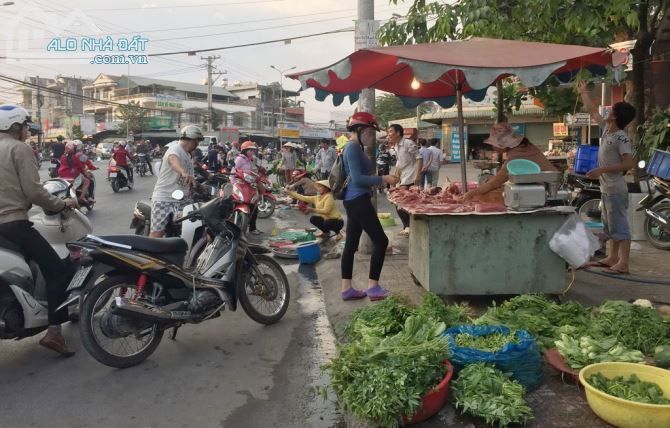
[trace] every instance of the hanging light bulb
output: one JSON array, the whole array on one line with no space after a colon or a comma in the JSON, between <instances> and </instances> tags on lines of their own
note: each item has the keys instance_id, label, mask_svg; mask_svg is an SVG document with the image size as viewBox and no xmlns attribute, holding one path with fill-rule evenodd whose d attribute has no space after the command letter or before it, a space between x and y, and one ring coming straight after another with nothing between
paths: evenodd
<instances>
[{"instance_id":1,"label":"hanging light bulb","mask_svg":"<svg viewBox=\"0 0 670 428\"><path fill-rule=\"evenodd\" d=\"M411 87L413 90L417 90L419 89L421 85L419 81L415 78L414 77L411 83Z\"/></svg>"}]
</instances>

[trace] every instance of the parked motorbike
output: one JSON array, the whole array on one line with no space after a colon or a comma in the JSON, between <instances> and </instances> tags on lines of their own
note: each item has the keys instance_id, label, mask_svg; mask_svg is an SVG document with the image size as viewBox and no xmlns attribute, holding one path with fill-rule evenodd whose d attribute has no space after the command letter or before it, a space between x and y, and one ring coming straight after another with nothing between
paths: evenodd
<instances>
[{"instance_id":1,"label":"parked motorbike","mask_svg":"<svg viewBox=\"0 0 670 428\"><path fill-rule=\"evenodd\" d=\"M601 194L599 180L590 179L583 175L579 174L568 174L567 183L572 190L572 196L570 205L575 207L577 212L583 221L600 221L601 217Z\"/></svg>"},{"instance_id":2,"label":"parked motorbike","mask_svg":"<svg viewBox=\"0 0 670 428\"><path fill-rule=\"evenodd\" d=\"M74 290L86 289L86 296L81 304L80 319L80 336L85 348L96 360L111 367L124 368L138 364L150 356L158 346L166 330L172 328L173 340L178 328L186 323L197 324L218 316L227 308L234 311L239 303L250 318L262 324L273 324L280 320L288 308L290 293L288 280L280 265L268 254L270 249L248 243L244 231L235 220L243 205L234 201L235 185L227 185L221 196L204 204L178 221L201 220L207 229L206 244L197 256L195 268L189 270L182 268L188 249L187 242L180 238L148 238L134 235L90 236L68 246L73 257L79 261L79 271L69 286ZM100 271L106 272L105 279L96 283ZM99 272L94 275L90 273L97 267Z\"/></svg>"},{"instance_id":3,"label":"parked motorbike","mask_svg":"<svg viewBox=\"0 0 670 428\"><path fill-rule=\"evenodd\" d=\"M645 223L644 228L648 241L655 247L664 250L670 250L670 182L659 177L651 176L645 176L648 187L648 195L643 198L639 203L640 207L636 211L644 211L645 215ZM640 161L638 165L640 169L644 169L646 165L646 161Z\"/></svg>"},{"instance_id":4,"label":"parked motorbike","mask_svg":"<svg viewBox=\"0 0 670 428\"><path fill-rule=\"evenodd\" d=\"M121 189L125 188L132 189L133 185L129 178L125 169L114 164L110 164L108 171L108 179L110 182L112 189L114 193L118 193Z\"/></svg>"},{"instance_id":5,"label":"parked motorbike","mask_svg":"<svg viewBox=\"0 0 670 428\"><path fill-rule=\"evenodd\" d=\"M0 339L19 339L36 335L48 327L46 288L46 282L35 260L26 260L14 244L0 238ZM61 258L67 258L69 254L66 243L87 236L93 229L88 219L78 209L67 209L59 213L47 212L36 208L30 212L30 220L42 236L50 243ZM75 197L74 188L81 184L81 176L71 184L59 179L50 180L44 183L44 187L51 194L62 198ZM68 269L64 269L64 274L69 275Z\"/></svg>"}]
</instances>

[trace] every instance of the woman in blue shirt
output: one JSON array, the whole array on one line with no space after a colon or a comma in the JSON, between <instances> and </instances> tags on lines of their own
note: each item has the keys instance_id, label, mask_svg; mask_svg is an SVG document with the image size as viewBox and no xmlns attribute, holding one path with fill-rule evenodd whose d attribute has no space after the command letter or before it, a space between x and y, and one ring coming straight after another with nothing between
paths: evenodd
<instances>
[{"instance_id":1,"label":"woman in blue shirt","mask_svg":"<svg viewBox=\"0 0 670 428\"><path fill-rule=\"evenodd\" d=\"M372 187L384 184L394 184L398 183L398 178L392 175L378 176L374 175L373 166L364 151L364 145L374 144L376 133L379 129L376 119L372 114L364 112L356 112L349 121L348 130L352 132L351 139L344 148L343 158L345 171L348 177L348 182L344 195L344 206L347 216L346 241L341 260L342 290L341 296L343 300L361 299L367 296L372 300L380 300L385 298L389 292L379 285L379 280L385 257L388 240L379 221L376 211L371 202ZM370 267L367 291L358 290L352 287L352 279L354 255L358 248L361 235L364 230L369 235L374 246Z\"/></svg>"}]
</instances>

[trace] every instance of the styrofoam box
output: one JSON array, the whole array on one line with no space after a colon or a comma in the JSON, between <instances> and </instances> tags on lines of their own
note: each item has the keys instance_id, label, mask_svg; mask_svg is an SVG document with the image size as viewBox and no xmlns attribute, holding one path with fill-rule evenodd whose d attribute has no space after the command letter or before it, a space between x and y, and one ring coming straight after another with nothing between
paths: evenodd
<instances>
[{"instance_id":1,"label":"styrofoam box","mask_svg":"<svg viewBox=\"0 0 670 428\"><path fill-rule=\"evenodd\" d=\"M640 207L639 202L648 194L644 193L629 193L629 199L628 216L631 233L631 241L643 241L647 239L644 229L645 215L643 211L635 211Z\"/></svg>"}]
</instances>

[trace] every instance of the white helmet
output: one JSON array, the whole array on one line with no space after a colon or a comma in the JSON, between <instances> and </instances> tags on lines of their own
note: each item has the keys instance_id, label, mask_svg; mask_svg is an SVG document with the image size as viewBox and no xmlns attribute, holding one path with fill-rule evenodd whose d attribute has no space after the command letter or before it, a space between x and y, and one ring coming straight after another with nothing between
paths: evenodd
<instances>
[{"instance_id":1,"label":"white helmet","mask_svg":"<svg viewBox=\"0 0 670 428\"><path fill-rule=\"evenodd\" d=\"M83 146L83 142L80 140L76 139L72 141L76 148L79 149Z\"/></svg>"},{"instance_id":2,"label":"white helmet","mask_svg":"<svg viewBox=\"0 0 670 428\"><path fill-rule=\"evenodd\" d=\"M13 105L4 104L6 105L0 105L0 131L6 131L10 129L13 124L17 123L21 124L26 123L30 123L31 121L30 115L28 113L24 108Z\"/></svg>"},{"instance_id":3,"label":"white helmet","mask_svg":"<svg viewBox=\"0 0 670 428\"><path fill-rule=\"evenodd\" d=\"M193 140L200 141L204 139L203 133L200 127L193 125L187 125L181 129L180 134L180 139L189 139Z\"/></svg>"}]
</instances>

